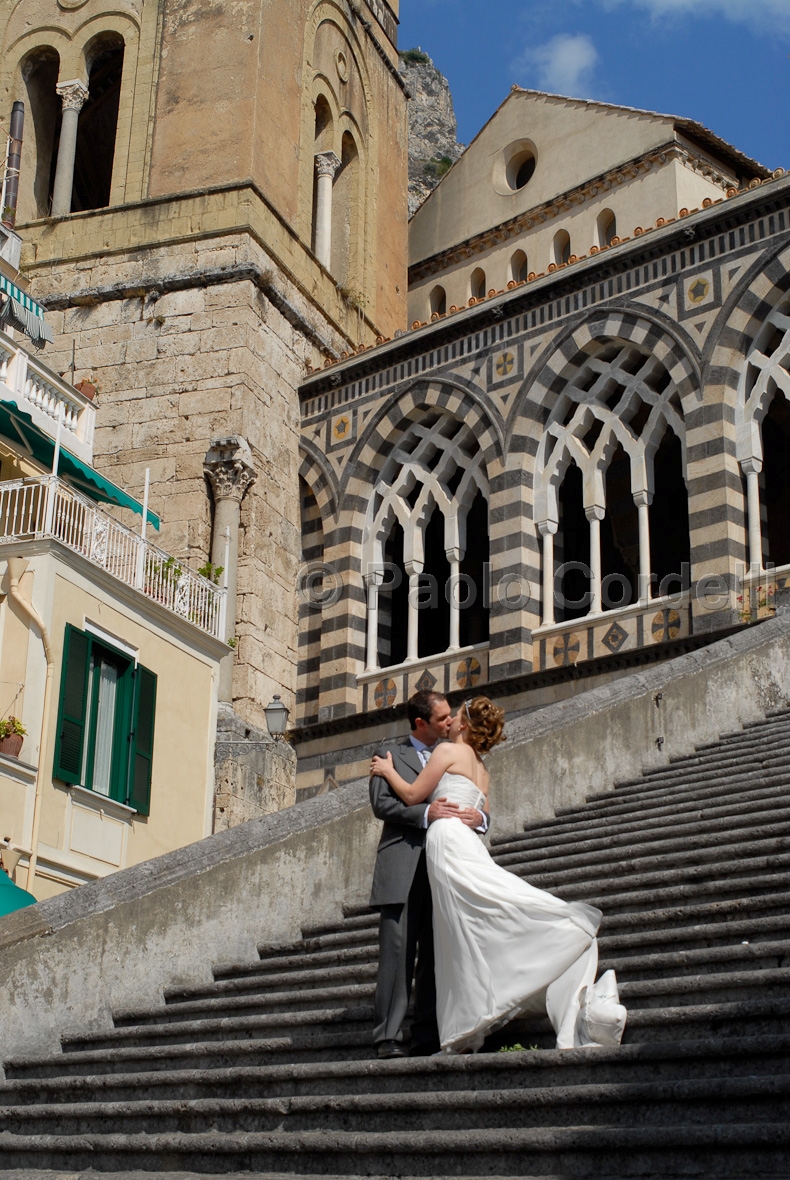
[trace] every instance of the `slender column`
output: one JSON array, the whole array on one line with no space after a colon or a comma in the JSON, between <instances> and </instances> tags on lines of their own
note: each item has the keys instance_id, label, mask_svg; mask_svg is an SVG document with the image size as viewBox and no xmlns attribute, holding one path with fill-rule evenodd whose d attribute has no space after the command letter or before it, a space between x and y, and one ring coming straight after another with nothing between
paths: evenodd
<instances>
[{"instance_id":1,"label":"slender column","mask_svg":"<svg viewBox=\"0 0 790 1180\"><path fill-rule=\"evenodd\" d=\"M543 611L542 624L546 626L554 624L554 535L557 531L558 526L556 522L547 521L539 523L539 530L542 536Z\"/></svg>"},{"instance_id":2,"label":"slender column","mask_svg":"<svg viewBox=\"0 0 790 1180\"><path fill-rule=\"evenodd\" d=\"M450 609L449 651L456 651L460 646L460 604L459 600L460 594L460 563L463 559L464 553L458 548L451 548L446 550L446 556L451 568L450 585L451 589L449 605Z\"/></svg>"},{"instance_id":3,"label":"slender column","mask_svg":"<svg viewBox=\"0 0 790 1180\"><path fill-rule=\"evenodd\" d=\"M224 566L227 591L226 622L226 639L234 635L237 619L237 589L240 513L241 500L257 475L252 462L252 456L248 443L242 437L234 435L213 439L204 462L204 471L210 481L215 504L215 514L212 534L211 561L214 566ZM220 664L219 701L232 703L233 650L229 651Z\"/></svg>"},{"instance_id":4,"label":"slender column","mask_svg":"<svg viewBox=\"0 0 790 1180\"><path fill-rule=\"evenodd\" d=\"M379 669L378 644L379 600L379 588L383 581L383 571L375 570L365 575L367 602L366 670L370 672Z\"/></svg>"},{"instance_id":5,"label":"slender column","mask_svg":"<svg viewBox=\"0 0 790 1180\"><path fill-rule=\"evenodd\" d=\"M329 269L331 262L332 206L333 181L341 162L333 151L316 154L315 161L317 176L317 191L315 237L315 255L325 268Z\"/></svg>"},{"instance_id":6,"label":"slender column","mask_svg":"<svg viewBox=\"0 0 790 1180\"><path fill-rule=\"evenodd\" d=\"M71 207L79 114L90 93L84 83L78 79L57 84L56 91L62 101L62 119L51 212L53 217L67 216L71 211Z\"/></svg>"},{"instance_id":7,"label":"slender column","mask_svg":"<svg viewBox=\"0 0 790 1180\"><path fill-rule=\"evenodd\" d=\"M590 532L591 600L589 613L596 615L601 613L602 607L601 595L602 581L600 533L600 523L606 513L604 509L595 505L584 509L589 522Z\"/></svg>"},{"instance_id":8,"label":"slender column","mask_svg":"<svg viewBox=\"0 0 790 1180\"><path fill-rule=\"evenodd\" d=\"M762 469L762 462L754 458L741 461L741 466L746 476L747 482L747 508L750 570L759 572L763 570L761 514L759 483L759 475Z\"/></svg>"},{"instance_id":9,"label":"slender column","mask_svg":"<svg viewBox=\"0 0 790 1180\"><path fill-rule=\"evenodd\" d=\"M423 570L423 561L405 561L405 569L409 579L408 610L407 651L407 662L412 662L418 660L419 618L418 600L419 594L419 577Z\"/></svg>"},{"instance_id":10,"label":"slender column","mask_svg":"<svg viewBox=\"0 0 790 1180\"><path fill-rule=\"evenodd\" d=\"M649 518L649 508L653 498L652 493L641 491L634 494L634 501L638 511L639 545L639 580L638 595L640 604L646 604L651 596L652 575Z\"/></svg>"}]
</instances>

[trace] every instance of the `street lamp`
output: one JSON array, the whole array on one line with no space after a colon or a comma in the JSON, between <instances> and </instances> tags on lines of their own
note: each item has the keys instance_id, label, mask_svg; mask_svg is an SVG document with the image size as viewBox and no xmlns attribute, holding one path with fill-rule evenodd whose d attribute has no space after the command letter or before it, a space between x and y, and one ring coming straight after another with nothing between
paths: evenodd
<instances>
[{"instance_id":1,"label":"street lamp","mask_svg":"<svg viewBox=\"0 0 790 1180\"><path fill-rule=\"evenodd\" d=\"M275 739L281 738L285 733L289 716L289 710L282 702L279 694L275 694L272 701L268 704L264 710L268 732Z\"/></svg>"}]
</instances>

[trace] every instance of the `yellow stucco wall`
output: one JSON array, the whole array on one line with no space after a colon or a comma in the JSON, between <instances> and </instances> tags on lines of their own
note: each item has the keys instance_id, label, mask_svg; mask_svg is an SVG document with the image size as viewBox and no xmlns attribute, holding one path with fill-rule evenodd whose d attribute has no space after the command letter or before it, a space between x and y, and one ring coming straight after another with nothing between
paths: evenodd
<instances>
[{"instance_id":1,"label":"yellow stucco wall","mask_svg":"<svg viewBox=\"0 0 790 1180\"><path fill-rule=\"evenodd\" d=\"M110 579L87 562L56 545L28 543L14 549L31 562L20 587L44 619L52 644L55 672L44 739L43 764L45 770L40 822L39 875L31 891L39 898L202 838L210 831L213 790L213 750L216 721L216 680L220 645L188 633L194 629L170 616L165 610L122 587L115 593ZM106 633L108 646L135 648L138 661L157 675L157 689L150 817L142 817L98 795L54 782L52 776L65 629L67 623L84 630L86 622ZM0 602L0 664L3 681L20 677L26 685L19 712L28 731L19 761L34 769L38 764L46 664L40 639L5 596ZM34 784L19 782L23 769L0 759L0 810L5 826L0 834L26 850L30 848ZM17 870L17 882L25 886L25 857ZM0 574L5 574L4 558L11 546L0 547ZM14 686L0 685L4 698Z\"/></svg>"}]
</instances>

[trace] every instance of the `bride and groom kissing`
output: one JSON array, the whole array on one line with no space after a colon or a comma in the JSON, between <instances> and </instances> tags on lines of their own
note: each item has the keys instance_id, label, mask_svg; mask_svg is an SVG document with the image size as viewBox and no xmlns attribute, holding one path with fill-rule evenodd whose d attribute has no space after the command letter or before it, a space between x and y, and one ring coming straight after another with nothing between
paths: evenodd
<instances>
[{"instance_id":1,"label":"bride and groom kissing","mask_svg":"<svg viewBox=\"0 0 790 1180\"><path fill-rule=\"evenodd\" d=\"M486 1036L518 1016L547 1014L555 1031L557 1048L620 1044L627 1013L619 1003L614 973L609 971L597 982L599 910L581 902L565 902L497 866L479 837L489 826L489 775L481 758L504 739L504 711L483 695L466 700L453 716L447 699L435 692L417 692L407 703L410 737L375 756L371 763L370 796L374 813L384 824L377 853L370 905L380 913L374 1040L378 1058L478 1051ZM416 989L409 1045L403 1031L414 975Z\"/></svg>"}]
</instances>

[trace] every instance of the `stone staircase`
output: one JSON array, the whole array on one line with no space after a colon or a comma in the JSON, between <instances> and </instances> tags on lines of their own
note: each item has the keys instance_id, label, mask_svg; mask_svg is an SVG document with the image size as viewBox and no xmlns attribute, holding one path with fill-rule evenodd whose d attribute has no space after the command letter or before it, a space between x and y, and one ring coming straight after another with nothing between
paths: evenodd
<instances>
[{"instance_id":1,"label":"stone staircase","mask_svg":"<svg viewBox=\"0 0 790 1180\"><path fill-rule=\"evenodd\" d=\"M790 708L782 708L758 722L549 819L491 843L498 863L567 899L584 899L602 908L601 969L615 967L630 1020L621 1048L556 1052L547 1024L515 1023L490 1040L480 1055L378 1062L371 1055L372 996L376 966L376 918L363 908L349 908L335 927L310 927L294 945L262 945L258 962L217 966L211 985L167 990L156 1010L116 1012L114 1031L64 1041L61 1055L8 1062L0 1096L0 1171L32 1177L47 1169L112 1173L317 1175L594 1177L598 1180L638 1177L789 1177L790 1163Z\"/></svg>"}]
</instances>

